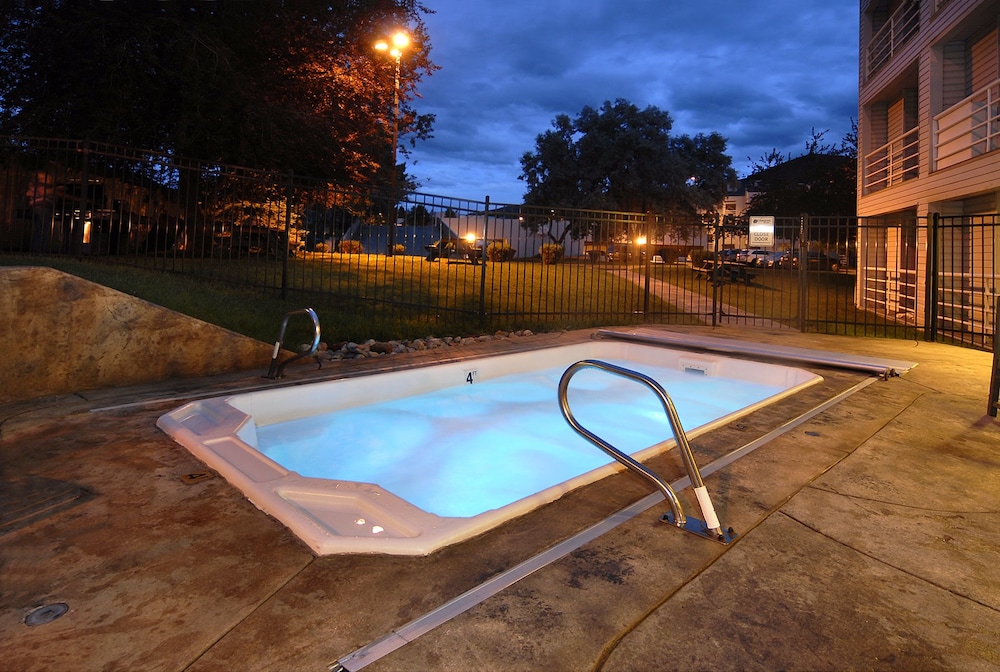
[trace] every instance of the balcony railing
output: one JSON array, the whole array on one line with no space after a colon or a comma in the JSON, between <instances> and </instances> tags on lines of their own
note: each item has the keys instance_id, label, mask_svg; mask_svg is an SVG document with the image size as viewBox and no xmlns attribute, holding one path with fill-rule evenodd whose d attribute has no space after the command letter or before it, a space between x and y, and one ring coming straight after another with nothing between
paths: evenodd
<instances>
[{"instance_id":1,"label":"balcony railing","mask_svg":"<svg viewBox=\"0 0 1000 672\"><path fill-rule=\"evenodd\" d=\"M864 186L868 192L877 191L894 185L900 182L918 177L919 173L919 144L918 129L915 128L866 155L864 159Z\"/></svg>"},{"instance_id":2,"label":"balcony railing","mask_svg":"<svg viewBox=\"0 0 1000 672\"><path fill-rule=\"evenodd\" d=\"M1000 148L1000 78L934 118L933 139L934 162L932 169L939 170L982 155Z\"/></svg>"},{"instance_id":3,"label":"balcony railing","mask_svg":"<svg viewBox=\"0 0 1000 672\"><path fill-rule=\"evenodd\" d=\"M920 10L919 0L908 0L895 11L889 19L876 33L866 47L866 74L870 77L889 61L919 30Z\"/></svg>"}]
</instances>

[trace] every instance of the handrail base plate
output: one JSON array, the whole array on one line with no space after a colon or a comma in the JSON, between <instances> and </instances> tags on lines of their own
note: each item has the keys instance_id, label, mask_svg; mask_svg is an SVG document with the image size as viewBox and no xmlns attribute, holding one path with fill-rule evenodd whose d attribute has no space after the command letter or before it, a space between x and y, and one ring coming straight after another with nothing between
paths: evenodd
<instances>
[{"instance_id":1,"label":"handrail base plate","mask_svg":"<svg viewBox=\"0 0 1000 672\"><path fill-rule=\"evenodd\" d=\"M706 524L701 520L688 515L683 526L676 525L674 516L672 512L667 512L660 517L660 521L667 523L703 538L715 541L724 545L728 545L738 536L731 527L723 530L718 534L707 528Z\"/></svg>"}]
</instances>

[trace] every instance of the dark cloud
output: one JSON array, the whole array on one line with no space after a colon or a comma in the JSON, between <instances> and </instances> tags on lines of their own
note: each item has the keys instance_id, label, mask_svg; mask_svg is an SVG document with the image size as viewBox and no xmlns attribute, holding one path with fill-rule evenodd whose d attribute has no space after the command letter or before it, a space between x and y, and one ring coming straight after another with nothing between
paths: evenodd
<instances>
[{"instance_id":1,"label":"dark cloud","mask_svg":"<svg viewBox=\"0 0 1000 672\"><path fill-rule=\"evenodd\" d=\"M441 69L421 84L418 111L437 115L433 139L419 144L409 160L423 192L474 199L489 195L494 202L519 202L524 192L519 160L560 113L574 118L584 106L598 107L606 100L625 98L640 107L652 105L671 113L674 134L722 133L739 174L746 174L750 162L774 150L799 155L813 131L827 131L824 141L838 145L857 113L858 3L854 0L778 0L749 3L744 0L701 0L693 3L664 0L428 0L431 58Z\"/></svg>"}]
</instances>

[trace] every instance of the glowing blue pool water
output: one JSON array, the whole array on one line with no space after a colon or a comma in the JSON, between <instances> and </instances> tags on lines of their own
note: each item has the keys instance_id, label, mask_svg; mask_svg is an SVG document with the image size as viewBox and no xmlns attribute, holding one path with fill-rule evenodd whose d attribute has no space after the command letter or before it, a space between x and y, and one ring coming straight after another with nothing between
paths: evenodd
<instances>
[{"instance_id":1,"label":"glowing blue pool water","mask_svg":"<svg viewBox=\"0 0 1000 672\"><path fill-rule=\"evenodd\" d=\"M558 407L557 382L568 366L583 359L596 359L644 373L659 381L673 399L690 438L821 381L819 376L798 368L622 341L591 340L542 349L451 361L286 386L278 386L189 402L158 418L157 425L241 491L258 508L281 521L317 553L382 553L420 556L473 537L619 470L620 466L569 428ZM573 377L568 397L577 421L641 462L670 447L673 435L656 395L642 384L594 369L582 369Z\"/></svg>"},{"instance_id":2,"label":"glowing blue pool water","mask_svg":"<svg viewBox=\"0 0 1000 672\"><path fill-rule=\"evenodd\" d=\"M574 432L562 417L557 403L557 385L565 366L498 377L491 380L265 426L257 427L258 449L269 458L302 476L377 484L430 513L446 517L468 517L501 507L613 461L604 453ZM659 399L646 386L596 370L583 370L573 378L568 397L575 416L584 426L625 452L633 453L673 438ZM783 387L717 377L620 360L607 361L650 375L666 389L674 401L685 429L693 429L779 393Z\"/></svg>"}]
</instances>

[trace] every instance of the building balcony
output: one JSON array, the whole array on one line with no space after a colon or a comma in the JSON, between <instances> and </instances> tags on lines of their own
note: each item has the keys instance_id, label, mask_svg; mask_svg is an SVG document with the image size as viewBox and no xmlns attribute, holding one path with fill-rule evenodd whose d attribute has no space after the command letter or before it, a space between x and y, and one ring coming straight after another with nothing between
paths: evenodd
<instances>
[{"instance_id":1,"label":"building balcony","mask_svg":"<svg viewBox=\"0 0 1000 672\"><path fill-rule=\"evenodd\" d=\"M863 184L866 192L874 192L894 185L903 181L916 178L919 174L919 145L918 128L913 129L864 156L863 168Z\"/></svg>"},{"instance_id":2,"label":"building balcony","mask_svg":"<svg viewBox=\"0 0 1000 672\"><path fill-rule=\"evenodd\" d=\"M1000 148L1000 78L935 117L933 123L933 157L932 170L940 170L987 153Z\"/></svg>"},{"instance_id":3,"label":"building balcony","mask_svg":"<svg viewBox=\"0 0 1000 672\"><path fill-rule=\"evenodd\" d=\"M866 64L866 76L870 77L883 67L912 37L918 33L920 25L920 0L908 0L901 5L889 18L887 22L878 30L865 48Z\"/></svg>"}]
</instances>

